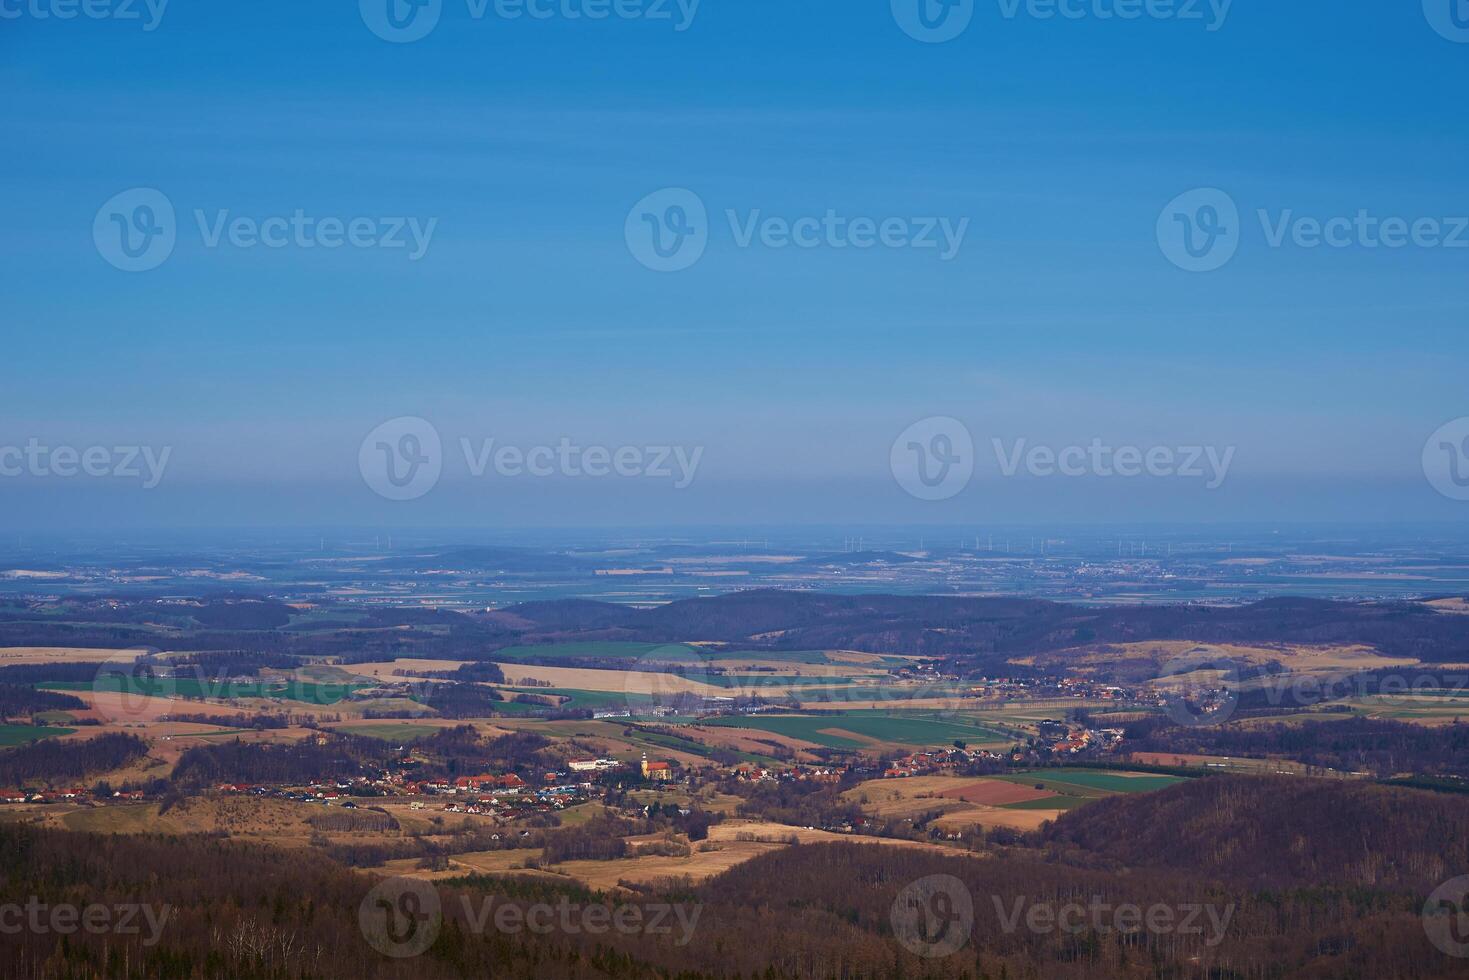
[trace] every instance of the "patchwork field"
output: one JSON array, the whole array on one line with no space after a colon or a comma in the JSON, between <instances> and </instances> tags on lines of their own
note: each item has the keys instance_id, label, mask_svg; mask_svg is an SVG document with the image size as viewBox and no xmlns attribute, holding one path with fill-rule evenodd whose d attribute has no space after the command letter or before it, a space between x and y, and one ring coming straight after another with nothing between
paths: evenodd
<instances>
[{"instance_id":1,"label":"patchwork field","mask_svg":"<svg viewBox=\"0 0 1469 980\"><path fill-rule=\"evenodd\" d=\"M0 647L0 666L45 664L78 662L93 663L125 663L136 659L140 652L135 650L56 647Z\"/></svg>"},{"instance_id":2,"label":"patchwork field","mask_svg":"<svg viewBox=\"0 0 1469 980\"><path fill-rule=\"evenodd\" d=\"M566 688L597 692L611 692L647 697L691 693L709 697L727 695L727 691L720 686L677 675L647 671L629 671L542 666L505 662L499 665L504 672L508 686L524 686L524 681L531 680L557 688Z\"/></svg>"},{"instance_id":3,"label":"patchwork field","mask_svg":"<svg viewBox=\"0 0 1469 980\"><path fill-rule=\"evenodd\" d=\"M1209 770L1255 774L1332 775L1349 778L1355 774L1309 767L1299 762L1283 759L1258 759L1204 755L1170 752L1138 752L1130 754L1129 759L1141 764L1178 767L1196 767Z\"/></svg>"},{"instance_id":4,"label":"patchwork field","mask_svg":"<svg viewBox=\"0 0 1469 980\"><path fill-rule=\"evenodd\" d=\"M974 827L1005 827L1029 831L1073 808L1104 796L1158 790L1182 781L1179 777L1084 769L1060 768L982 777L942 775L868 780L845 792L843 798L859 804L865 813L886 820L937 816L933 825L951 831Z\"/></svg>"},{"instance_id":5,"label":"patchwork field","mask_svg":"<svg viewBox=\"0 0 1469 980\"><path fill-rule=\"evenodd\" d=\"M773 733L821 746L836 748L870 749L890 743L915 747L940 746L959 740L975 745L1008 741L1002 733L972 724L919 717L904 717L896 713L853 711L814 715L759 715L710 718L704 726L741 728Z\"/></svg>"},{"instance_id":6,"label":"patchwork field","mask_svg":"<svg viewBox=\"0 0 1469 980\"><path fill-rule=\"evenodd\" d=\"M1227 659L1241 666L1257 666L1278 662L1290 673L1323 675L1414 666L1417 659L1385 656L1370 647L1359 645L1322 645L1282 644L1260 645L1206 644L1180 640L1165 640L1071 648L1017 661L1040 666L1069 669L1081 673L1104 673L1139 679L1160 680L1156 668L1175 660L1196 657L1215 657Z\"/></svg>"},{"instance_id":7,"label":"patchwork field","mask_svg":"<svg viewBox=\"0 0 1469 980\"><path fill-rule=\"evenodd\" d=\"M404 681L411 680L412 676L427 672L453 671L472 661L450 660L432 660L408 658L396 659L398 660L350 664L343 666L343 670L355 675L381 681Z\"/></svg>"},{"instance_id":8,"label":"patchwork field","mask_svg":"<svg viewBox=\"0 0 1469 980\"><path fill-rule=\"evenodd\" d=\"M687 879L697 883L762 854L798 842L803 844L836 841L856 841L874 846L920 849L951 856L981 857L944 845L895 839L857 837L766 822L729 820L710 828L708 841L696 843L691 853L684 857L647 855L609 861L573 860L538 870L525 868L527 861L541 857L540 849L527 849L475 852L451 856L449 871L431 872L417 868L415 861L390 861L379 871L422 878L452 878L470 872L570 879L597 890L612 891L627 883L647 883L670 879Z\"/></svg>"},{"instance_id":9,"label":"patchwork field","mask_svg":"<svg viewBox=\"0 0 1469 980\"><path fill-rule=\"evenodd\" d=\"M785 749L797 753L798 760L811 761L815 759L807 750L820 747L817 743L786 735L758 729L742 729L731 726L695 725L687 730L690 737L708 746L750 753L768 753L774 749Z\"/></svg>"},{"instance_id":10,"label":"patchwork field","mask_svg":"<svg viewBox=\"0 0 1469 980\"><path fill-rule=\"evenodd\" d=\"M651 662L662 661L684 664L693 664L708 656L696 647L684 644L664 644L609 641L598 642L558 643L528 646L512 646L495 651L494 655L498 660L511 661L530 659L607 659L620 658L634 660L646 659Z\"/></svg>"}]
</instances>

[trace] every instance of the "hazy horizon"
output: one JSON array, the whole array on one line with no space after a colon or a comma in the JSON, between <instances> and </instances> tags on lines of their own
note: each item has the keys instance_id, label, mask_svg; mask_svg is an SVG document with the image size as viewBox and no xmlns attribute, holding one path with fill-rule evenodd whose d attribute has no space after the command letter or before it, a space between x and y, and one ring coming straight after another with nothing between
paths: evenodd
<instances>
[{"instance_id":1,"label":"hazy horizon","mask_svg":"<svg viewBox=\"0 0 1469 980\"><path fill-rule=\"evenodd\" d=\"M404 43L355 7L165 5L155 20L14 17L0 37L0 80L25 95L0 108L15 151L4 176L8 379L0 398L0 509L21 527L371 524L505 526L742 523L1463 519L1469 490L1466 301L1464 48L1418 7L1195 5L1202 19L1040 16L1024 4L974 4L967 30L940 44L879 6L664 4L672 19L515 19L448 2L426 36ZM370 484L361 466L404 448L402 418L423 419L440 440L435 478L405 500ZM1094 444L1170 454L1161 476L1110 477L1107 459L1068 476L1013 463L1037 447L1054 455ZM540 477L490 463L489 443L526 454L560 445L628 452L626 476L586 477L577 463ZM972 477L933 493L904 486L894 454L956 446L940 418L963 424ZM18 456L29 446L96 456L98 477ZM1193 446L1229 460L1222 479L1174 474ZM1456 478L1448 497L1425 474L1425 452ZM685 453L685 468L655 466L658 447ZM674 259L639 238L651 221ZM342 241L361 218L361 243Z\"/></svg>"}]
</instances>

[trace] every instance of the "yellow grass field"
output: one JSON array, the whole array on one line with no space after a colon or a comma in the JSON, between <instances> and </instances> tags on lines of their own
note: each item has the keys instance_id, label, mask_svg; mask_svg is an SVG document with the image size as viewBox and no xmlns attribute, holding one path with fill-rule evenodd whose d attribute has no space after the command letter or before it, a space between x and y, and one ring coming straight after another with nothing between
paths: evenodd
<instances>
[{"instance_id":1,"label":"yellow grass field","mask_svg":"<svg viewBox=\"0 0 1469 980\"><path fill-rule=\"evenodd\" d=\"M329 730L349 734L363 734L382 738L393 728L402 728L405 733L404 740L410 740L420 734L416 729L431 728L445 729L466 726L472 727L484 737L496 737L510 733L512 729L496 725L497 720L449 719L428 716L405 719L352 719L323 725Z\"/></svg>"},{"instance_id":2,"label":"yellow grass field","mask_svg":"<svg viewBox=\"0 0 1469 980\"><path fill-rule=\"evenodd\" d=\"M868 676L876 678L886 677L888 672L884 669L853 664L806 664L784 661L753 659L722 659L717 662L718 667L733 672L737 671L758 670L767 676L780 677L859 677Z\"/></svg>"},{"instance_id":3,"label":"yellow grass field","mask_svg":"<svg viewBox=\"0 0 1469 980\"><path fill-rule=\"evenodd\" d=\"M515 663L500 663L508 684L514 686L521 680L528 679L547 684L553 687L602 692L621 692L644 695L666 695L680 693L690 693L712 697L729 695L731 690L674 675L650 672L541 666Z\"/></svg>"},{"instance_id":4,"label":"yellow grass field","mask_svg":"<svg viewBox=\"0 0 1469 980\"><path fill-rule=\"evenodd\" d=\"M57 647L0 647L0 666L64 663L69 662L101 662L124 663L136 659L139 654L137 650Z\"/></svg>"},{"instance_id":5,"label":"yellow grass field","mask_svg":"<svg viewBox=\"0 0 1469 980\"><path fill-rule=\"evenodd\" d=\"M1418 664L1416 659L1388 657L1367 646L1357 645L1318 646L1291 644L1248 645L1198 643L1193 641L1169 640L1118 644L1068 649L1028 659L1037 663L1064 662L1074 668L1084 669L1129 662L1154 662L1163 663L1199 652L1226 658L1245 665L1260 665L1276 661L1294 673L1326 673L1403 667Z\"/></svg>"},{"instance_id":6,"label":"yellow grass field","mask_svg":"<svg viewBox=\"0 0 1469 980\"><path fill-rule=\"evenodd\" d=\"M374 679L389 681L393 680L408 681L413 678L396 673L416 674L426 672L453 671L471 661L415 659L401 659L393 661L361 663L346 665L341 669L351 674Z\"/></svg>"},{"instance_id":7,"label":"yellow grass field","mask_svg":"<svg viewBox=\"0 0 1469 980\"><path fill-rule=\"evenodd\" d=\"M979 827L985 828L1002 827L1024 832L1038 830L1047 822L1056 820L1065 811L1053 810L1014 810L976 806L973 810L957 811L945 814L934 820L933 825L945 831L959 832Z\"/></svg>"},{"instance_id":8,"label":"yellow grass field","mask_svg":"<svg viewBox=\"0 0 1469 980\"><path fill-rule=\"evenodd\" d=\"M759 754L769 754L773 745L778 745L800 753L808 753L820 745L796 737L762 731L736 728L732 726L690 726L679 730L681 734L687 735L706 745ZM801 759L808 758L802 754Z\"/></svg>"},{"instance_id":9,"label":"yellow grass field","mask_svg":"<svg viewBox=\"0 0 1469 980\"><path fill-rule=\"evenodd\" d=\"M1056 819L1064 810L1016 810L976 803L942 795L983 782L983 777L939 776L868 780L843 793L843 799L860 804L864 812L882 819L907 819L923 813L942 811L942 815L933 821L934 825L945 831L955 832L975 827L1005 827L1024 831L1038 829L1044 822Z\"/></svg>"},{"instance_id":10,"label":"yellow grass field","mask_svg":"<svg viewBox=\"0 0 1469 980\"><path fill-rule=\"evenodd\" d=\"M766 822L730 820L710 828L708 841L695 845L691 854L685 857L647 855L611 861L571 861L539 870L525 868L526 861L541 856L538 849L475 852L451 856L448 871L430 872L417 868L414 860L391 861L375 872L433 879L458 876L470 872L523 875L564 880L569 878L594 889L610 891L618 888L621 882L643 883L672 878L688 878L697 883L762 854L788 846L793 839L805 844L841 841L880 846L928 850L950 856L982 857L962 850L924 842L845 835ZM648 838L629 838L630 843L646 843Z\"/></svg>"},{"instance_id":11,"label":"yellow grass field","mask_svg":"<svg viewBox=\"0 0 1469 980\"><path fill-rule=\"evenodd\" d=\"M984 703L976 699L967 699L955 697L906 698L894 694L882 700L801 701L802 710L839 712L874 709L899 711L906 710L978 710ZM887 690L900 691L898 686L887 686Z\"/></svg>"}]
</instances>

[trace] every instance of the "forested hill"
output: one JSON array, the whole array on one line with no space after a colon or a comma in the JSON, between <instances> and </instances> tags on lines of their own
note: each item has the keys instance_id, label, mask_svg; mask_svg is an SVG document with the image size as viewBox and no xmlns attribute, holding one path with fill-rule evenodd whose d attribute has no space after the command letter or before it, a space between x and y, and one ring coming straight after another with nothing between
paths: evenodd
<instances>
[{"instance_id":1,"label":"forested hill","mask_svg":"<svg viewBox=\"0 0 1469 980\"><path fill-rule=\"evenodd\" d=\"M1045 832L1046 842L1062 854L1084 853L1089 863L1183 871L1252 888L1289 888L1307 882L1319 885L1362 886L1429 892L1441 882L1469 870L1469 796L1434 793L1351 781L1278 776L1194 779L1157 793L1113 796L1061 817Z\"/></svg>"},{"instance_id":2,"label":"forested hill","mask_svg":"<svg viewBox=\"0 0 1469 980\"><path fill-rule=\"evenodd\" d=\"M441 608L321 606L298 624L295 611L273 599L245 596L36 600L0 611L0 646L150 647L179 651L222 650L284 656L331 656L360 660L406 657L485 660L506 646L574 641L721 642L755 650L845 649L969 659L968 667L1082 645L1161 640L1250 644L1363 644L1388 655L1434 663L1469 662L1469 617L1444 614L1419 602L1339 602L1305 599L1273 599L1236 607L1192 605L1091 607L1028 599L939 596L862 596L779 590L752 590L641 609L581 599L525 603L487 612Z\"/></svg>"},{"instance_id":3,"label":"forested hill","mask_svg":"<svg viewBox=\"0 0 1469 980\"><path fill-rule=\"evenodd\" d=\"M936 980L1037 977L1058 980L1230 977L1351 977L1415 980L1464 976L1463 965L1429 943L1421 916L1426 892L1464 869L1466 799L1333 781L1217 776L1160 793L1120 797L1094 804L1020 845L993 846L980 856L853 842L809 844L770 851L700 884L672 881L613 898L547 879L478 877L436 882L433 944L417 956L398 958L373 951L360 927L359 913L375 878L347 871L315 852L246 845L203 836L91 835L0 824L0 883L8 895L33 896L37 902L144 903L163 915L156 937L28 930L0 930L0 978L210 977L436 978L731 978L922 977ZM475 927L471 916L487 899L498 905L672 902L699 915L689 936L611 930L502 933ZM959 920L966 941L951 955L928 959L895 940L893 911L906 887L940 875L949 896L967 893L973 909ZM1069 903L1107 909L1207 910L1193 930L1119 931L1113 918L1077 933L1061 928L1017 928L1014 917L1033 907L1054 910Z\"/></svg>"},{"instance_id":4,"label":"forested hill","mask_svg":"<svg viewBox=\"0 0 1469 980\"><path fill-rule=\"evenodd\" d=\"M695 639L730 642L774 649L846 649L943 655L1022 655L1089 643L1116 643L1170 639L1215 643L1368 644L1389 655L1439 662L1469 661L1469 623L1417 603L1361 603L1303 599L1273 599L1236 607L1185 605L1134 607L1084 607L1041 600L928 596L855 596L773 590L759 590L676 602L643 611L595 602L525 603L488 615L534 639L620 639L661 642Z\"/></svg>"}]
</instances>

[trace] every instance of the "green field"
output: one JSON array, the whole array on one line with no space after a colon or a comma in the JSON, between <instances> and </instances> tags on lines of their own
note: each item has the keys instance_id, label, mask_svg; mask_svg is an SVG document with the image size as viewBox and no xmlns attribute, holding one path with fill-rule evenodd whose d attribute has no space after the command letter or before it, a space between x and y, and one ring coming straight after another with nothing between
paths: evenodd
<instances>
[{"instance_id":1,"label":"green field","mask_svg":"<svg viewBox=\"0 0 1469 980\"><path fill-rule=\"evenodd\" d=\"M594 691L564 688L515 687L503 689L523 694L564 697L570 699L560 706L566 709L606 710L637 709L649 706L654 702L650 696L633 693ZM527 705L524 710L553 710L544 705ZM511 707L507 710L516 711L523 709Z\"/></svg>"},{"instance_id":2,"label":"green field","mask_svg":"<svg viewBox=\"0 0 1469 980\"><path fill-rule=\"evenodd\" d=\"M1002 775L991 778L1029 785L1041 785L1065 795L1090 798L1106 795L1148 792L1163 789L1184 781L1183 777L1156 775L1125 776L1103 770L1063 767L1055 769L1038 770L1020 774Z\"/></svg>"},{"instance_id":3,"label":"green field","mask_svg":"<svg viewBox=\"0 0 1469 980\"><path fill-rule=\"evenodd\" d=\"M1092 799L1065 795L1014 803L1001 805L1001 809L1028 810L1069 810L1093 801Z\"/></svg>"},{"instance_id":4,"label":"green field","mask_svg":"<svg viewBox=\"0 0 1469 980\"><path fill-rule=\"evenodd\" d=\"M964 723L879 711L827 712L821 715L763 715L711 718L705 724L765 731L796 738L832 748L858 748L871 747L870 743L829 733L822 730L838 729L881 742L917 747L947 745L958 739L970 743L992 742L1005 738L999 732Z\"/></svg>"},{"instance_id":5,"label":"green field","mask_svg":"<svg viewBox=\"0 0 1469 980\"><path fill-rule=\"evenodd\" d=\"M638 739L643 742L670 749L706 758L713 752L708 746L690 739L663 734L639 730Z\"/></svg>"},{"instance_id":6,"label":"green field","mask_svg":"<svg viewBox=\"0 0 1469 980\"><path fill-rule=\"evenodd\" d=\"M69 728L3 724L0 728L0 746L14 746L47 738L74 733L76 729Z\"/></svg>"},{"instance_id":7,"label":"green field","mask_svg":"<svg viewBox=\"0 0 1469 980\"><path fill-rule=\"evenodd\" d=\"M753 660L811 665L824 665L832 663L823 651L817 650L793 651L711 650L707 648L701 648L701 655L708 660Z\"/></svg>"},{"instance_id":8,"label":"green field","mask_svg":"<svg viewBox=\"0 0 1469 980\"><path fill-rule=\"evenodd\" d=\"M810 665L834 665L842 662L830 659L823 650L776 651L719 649L680 643L661 644L625 641L580 642L509 646L494 652L493 656L496 661L513 661L535 659L570 660L603 659L662 661L694 667L700 663L716 664L721 660L754 661ZM889 657L872 666L884 667L908 666L912 662L906 658Z\"/></svg>"},{"instance_id":9,"label":"green field","mask_svg":"<svg viewBox=\"0 0 1469 980\"><path fill-rule=\"evenodd\" d=\"M563 643L507 647L494 652L493 656L496 661L509 661L533 659L641 659L658 652L651 660L665 659L673 663L693 664L703 658L697 648L681 644L661 644L633 642L605 641L595 642Z\"/></svg>"},{"instance_id":10,"label":"green field","mask_svg":"<svg viewBox=\"0 0 1469 980\"><path fill-rule=\"evenodd\" d=\"M340 733L373 738L393 742L404 742L431 735L442 730L436 726L407 723L383 723L345 726L334 729Z\"/></svg>"},{"instance_id":11,"label":"green field","mask_svg":"<svg viewBox=\"0 0 1469 980\"><path fill-rule=\"evenodd\" d=\"M823 676L801 676L785 674L761 673L705 673L692 671L687 674L704 682L726 687L739 686L819 687L826 686L843 686L848 685L858 678L842 676L829 677Z\"/></svg>"}]
</instances>

